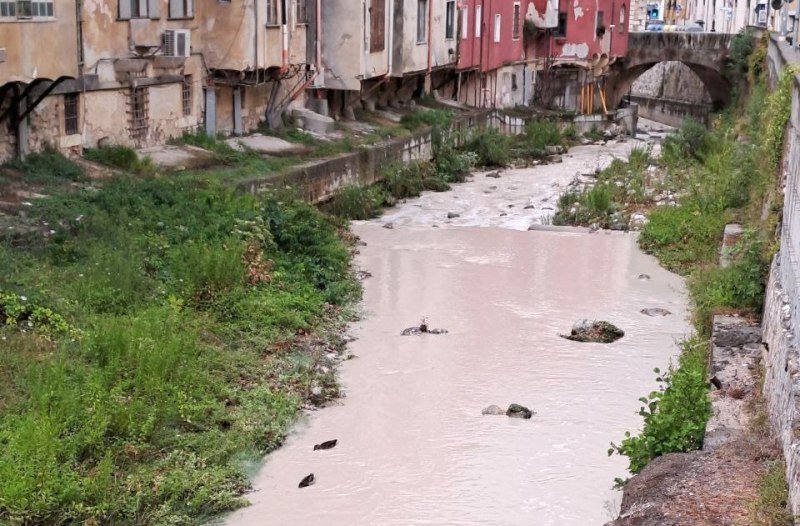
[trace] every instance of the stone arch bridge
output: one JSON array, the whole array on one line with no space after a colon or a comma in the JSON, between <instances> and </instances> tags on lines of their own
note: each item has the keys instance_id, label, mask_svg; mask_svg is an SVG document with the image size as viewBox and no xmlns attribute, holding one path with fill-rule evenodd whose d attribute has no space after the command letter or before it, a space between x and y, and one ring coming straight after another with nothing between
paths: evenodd
<instances>
[{"instance_id":1,"label":"stone arch bridge","mask_svg":"<svg viewBox=\"0 0 800 526\"><path fill-rule=\"evenodd\" d=\"M731 84L724 74L731 42L734 35L721 33L651 32L631 32L629 39L629 50L627 56L613 65L608 79L607 89L613 104L618 104L628 92L632 84L639 76L659 62L672 61L682 62L698 75L709 92L714 108L720 108L731 101Z\"/></svg>"}]
</instances>

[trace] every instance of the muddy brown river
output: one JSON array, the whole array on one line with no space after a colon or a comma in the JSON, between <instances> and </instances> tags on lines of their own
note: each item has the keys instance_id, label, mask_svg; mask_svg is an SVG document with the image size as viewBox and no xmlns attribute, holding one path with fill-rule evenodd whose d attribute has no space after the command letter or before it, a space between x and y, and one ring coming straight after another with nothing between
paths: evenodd
<instances>
[{"instance_id":1,"label":"muddy brown river","mask_svg":"<svg viewBox=\"0 0 800 526\"><path fill-rule=\"evenodd\" d=\"M343 363L340 373L346 396L340 404L304 415L283 447L269 456L253 479L256 490L248 496L253 505L229 516L226 524L238 526L406 526L411 525L582 526L603 524L617 508L620 494L612 489L614 477L625 476L626 459L606 456L609 444L640 425L637 398L655 388L653 367L664 367L677 352L675 341L689 332L683 281L637 250L635 234L561 231L528 231L525 219L515 216L504 225L497 215L506 205L543 199L540 174L553 172L545 185L551 195L560 180L551 165L491 181L498 189L496 202L489 201L481 174L451 193L426 196L409 202L377 220L353 225L364 242L357 264L373 274L364 283L363 320L353 325L349 350L359 358ZM582 317L608 320L627 331L623 339L608 345L572 342L558 337ZM470 223L463 227L442 221L442 211L471 192L481 197L486 212L470 215L468 203L463 210ZM520 403L537 412L530 421L482 415L480 410L494 403L505 408L511 403ZM583 159L580 151L561 165L563 185L574 175L568 171L598 161L599 147L589 147ZM401 336L402 329L417 324L424 315L432 327L449 329L446 335ZM667 308L672 316L648 317L639 312L648 307ZM312 451L314 444L337 438L335 449ZM315 485L298 490L298 481L313 471ZM534 224L540 211L527 209ZM393 229L381 228L388 221L397 223Z\"/></svg>"}]
</instances>

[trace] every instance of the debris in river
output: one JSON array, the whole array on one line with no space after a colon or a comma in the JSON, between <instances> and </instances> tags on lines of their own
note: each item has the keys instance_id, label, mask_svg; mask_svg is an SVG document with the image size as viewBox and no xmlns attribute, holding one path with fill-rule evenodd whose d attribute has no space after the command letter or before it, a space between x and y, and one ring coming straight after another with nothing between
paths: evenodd
<instances>
[{"instance_id":1,"label":"debris in river","mask_svg":"<svg viewBox=\"0 0 800 526\"><path fill-rule=\"evenodd\" d=\"M505 415L507 411L496 405L490 405L482 410L482 415Z\"/></svg>"},{"instance_id":2,"label":"debris in river","mask_svg":"<svg viewBox=\"0 0 800 526\"><path fill-rule=\"evenodd\" d=\"M334 448L337 445L338 439L333 439L335 440L330 440L314 445L313 449L314 451L319 450L326 450Z\"/></svg>"},{"instance_id":3,"label":"debris in river","mask_svg":"<svg viewBox=\"0 0 800 526\"><path fill-rule=\"evenodd\" d=\"M584 319L574 324L569 335L560 335L566 339L581 342L604 343L611 343L623 337L625 332L607 321L592 321Z\"/></svg>"},{"instance_id":4,"label":"debris in river","mask_svg":"<svg viewBox=\"0 0 800 526\"><path fill-rule=\"evenodd\" d=\"M450 219L461 217L459 216L461 215L455 212L448 212L447 214L447 218Z\"/></svg>"},{"instance_id":5,"label":"debris in river","mask_svg":"<svg viewBox=\"0 0 800 526\"><path fill-rule=\"evenodd\" d=\"M670 311L662 308L645 308L640 311L642 314L653 317L660 316L668 316L672 314Z\"/></svg>"},{"instance_id":6,"label":"debris in river","mask_svg":"<svg viewBox=\"0 0 800 526\"><path fill-rule=\"evenodd\" d=\"M512 404L508 408L505 414L510 417L514 418L518 418L529 419L533 416L534 412L527 408L518 404Z\"/></svg>"},{"instance_id":7,"label":"debris in river","mask_svg":"<svg viewBox=\"0 0 800 526\"><path fill-rule=\"evenodd\" d=\"M494 171L486 174L486 177L495 178L499 178L501 177L498 171Z\"/></svg>"},{"instance_id":8,"label":"debris in river","mask_svg":"<svg viewBox=\"0 0 800 526\"><path fill-rule=\"evenodd\" d=\"M649 280L652 278L647 274L641 274L637 276L639 280Z\"/></svg>"},{"instance_id":9,"label":"debris in river","mask_svg":"<svg viewBox=\"0 0 800 526\"><path fill-rule=\"evenodd\" d=\"M383 228L388 229L393 229L394 227L393 223L389 222L391 223L385 223L383 226Z\"/></svg>"},{"instance_id":10,"label":"debris in river","mask_svg":"<svg viewBox=\"0 0 800 526\"><path fill-rule=\"evenodd\" d=\"M420 325L404 329L401 334L404 336L408 335L431 334L447 334L448 331L445 329L429 329L427 322L427 318L422 318Z\"/></svg>"},{"instance_id":11,"label":"debris in river","mask_svg":"<svg viewBox=\"0 0 800 526\"><path fill-rule=\"evenodd\" d=\"M315 477L313 473L311 473L302 479L298 486L300 488L304 488L313 485L315 482Z\"/></svg>"},{"instance_id":12,"label":"debris in river","mask_svg":"<svg viewBox=\"0 0 800 526\"><path fill-rule=\"evenodd\" d=\"M372 277L372 275L369 271L359 270L355 272L355 276L357 280L362 281L368 278Z\"/></svg>"}]
</instances>

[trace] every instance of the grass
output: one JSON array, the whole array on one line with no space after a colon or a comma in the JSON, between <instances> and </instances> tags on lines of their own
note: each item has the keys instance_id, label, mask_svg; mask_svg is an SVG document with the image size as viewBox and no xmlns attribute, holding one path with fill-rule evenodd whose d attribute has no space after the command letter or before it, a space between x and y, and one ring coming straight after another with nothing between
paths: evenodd
<instances>
[{"instance_id":1,"label":"grass","mask_svg":"<svg viewBox=\"0 0 800 526\"><path fill-rule=\"evenodd\" d=\"M773 461L760 482L758 498L750 506L750 525L755 526L790 526L795 524L794 517L788 509L789 496L785 477L786 467L783 461Z\"/></svg>"},{"instance_id":2,"label":"grass","mask_svg":"<svg viewBox=\"0 0 800 526\"><path fill-rule=\"evenodd\" d=\"M140 175L153 175L155 172L155 167L152 162L148 157L140 158L134 150L128 147L119 145L113 145L107 147L84 150L84 157L89 160L115 168Z\"/></svg>"},{"instance_id":3,"label":"grass","mask_svg":"<svg viewBox=\"0 0 800 526\"><path fill-rule=\"evenodd\" d=\"M51 147L46 147L42 152L31 154L26 157L24 161L16 160L7 163L8 167L22 172L25 176L25 181L31 184L50 185L58 185L67 182L83 181L86 179L83 169L76 163L68 159Z\"/></svg>"},{"instance_id":4,"label":"grass","mask_svg":"<svg viewBox=\"0 0 800 526\"><path fill-rule=\"evenodd\" d=\"M35 221L56 225L56 235L31 239L27 244L0 244L0 307L6 322L0 330L4 346L0 361L0 524L194 524L242 505L249 463L279 445L304 401L322 402L339 392L324 353L343 346L338 332L359 289L350 276L350 252L341 235L343 225L288 195L245 196L207 179L125 177L105 183L101 190L58 194L36 202L30 213Z\"/></svg>"}]
</instances>

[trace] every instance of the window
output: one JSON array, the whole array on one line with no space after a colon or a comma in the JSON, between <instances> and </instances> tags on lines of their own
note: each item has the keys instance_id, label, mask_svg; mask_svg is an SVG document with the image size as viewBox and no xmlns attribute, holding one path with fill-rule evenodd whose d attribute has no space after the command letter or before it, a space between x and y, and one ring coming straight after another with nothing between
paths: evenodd
<instances>
[{"instance_id":1,"label":"window","mask_svg":"<svg viewBox=\"0 0 800 526\"><path fill-rule=\"evenodd\" d=\"M307 0L296 0L296 24L304 24L308 23L307 4Z\"/></svg>"},{"instance_id":2,"label":"window","mask_svg":"<svg viewBox=\"0 0 800 526\"><path fill-rule=\"evenodd\" d=\"M568 18L567 13L563 12L559 12L558 17L558 24L554 34L554 36L559 37L566 37L567 31L567 22Z\"/></svg>"},{"instance_id":3,"label":"window","mask_svg":"<svg viewBox=\"0 0 800 526\"><path fill-rule=\"evenodd\" d=\"M158 8L159 0L119 0L118 9L119 7L118 17L122 20L126 20L134 18L158 18ZM173 4L171 0L169 4Z\"/></svg>"},{"instance_id":4,"label":"window","mask_svg":"<svg viewBox=\"0 0 800 526\"><path fill-rule=\"evenodd\" d=\"M370 35L370 52L379 52L385 50L385 4L386 0L370 0L370 20L371 24Z\"/></svg>"},{"instance_id":5,"label":"window","mask_svg":"<svg viewBox=\"0 0 800 526\"><path fill-rule=\"evenodd\" d=\"M513 17L512 38L517 41L520 37L521 29L521 14L520 12L521 8L519 3L515 3L513 7Z\"/></svg>"},{"instance_id":6,"label":"window","mask_svg":"<svg viewBox=\"0 0 800 526\"><path fill-rule=\"evenodd\" d=\"M278 0L266 0L266 26L275 26L279 25L278 12Z\"/></svg>"},{"instance_id":7,"label":"window","mask_svg":"<svg viewBox=\"0 0 800 526\"><path fill-rule=\"evenodd\" d=\"M624 32L626 23L626 8L624 4L621 7L620 11L619 26L619 32L622 33Z\"/></svg>"},{"instance_id":8,"label":"window","mask_svg":"<svg viewBox=\"0 0 800 526\"><path fill-rule=\"evenodd\" d=\"M129 132L132 139L139 145L143 144L147 137L149 124L148 115L149 95L147 87L140 87L131 89L130 102L130 109L129 113L130 123Z\"/></svg>"},{"instance_id":9,"label":"window","mask_svg":"<svg viewBox=\"0 0 800 526\"><path fill-rule=\"evenodd\" d=\"M596 21L596 34L598 38L603 38L604 34L605 34L606 30L604 23L604 11L598 11Z\"/></svg>"},{"instance_id":10,"label":"window","mask_svg":"<svg viewBox=\"0 0 800 526\"><path fill-rule=\"evenodd\" d=\"M462 39L467 39L469 34L468 27L468 7L463 7L461 11L461 29Z\"/></svg>"},{"instance_id":11,"label":"window","mask_svg":"<svg viewBox=\"0 0 800 526\"><path fill-rule=\"evenodd\" d=\"M475 12L475 38L481 38L482 14L482 5L476 5Z\"/></svg>"},{"instance_id":12,"label":"window","mask_svg":"<svg viewBox=\"0 0 800 526\"><path fill-rule=\"evenodd\" d=\"M190 18L194 16L193 5L194 0L169 0L169 19L179 19Z\"/></svg>"},{"instance_id":13,"label":"window","mask_svg":"<svg viewBox=\"0 0 800 526\"><path fill-rule=\"evenodd\" d=\"M184 116L190 116L192 113L192 104L193 100L192 93L192 79L191 75L187 75L184 77L184 81L182 85L182 112Z\"/></svg>"},{"instance_id":14,"label":"window","mask_svg":"<svg viewBox=\"0 0 800 526\"><path fill-rule=\"evenodd\" d=\"M2 0L0 3L0 17L33 18L48 18L54 16L54 0Z\"/></svg>"},{"instance_id":15,"label":"window","mask_svg":"<svg viewBox=\"0 0 800 526\"><path fill-rule=\"evenodd\" d=\"M445 32L445 39L455 39L455 0L448 0L446 4Z\"/></svg>"},{"instance_id":16,"label":"window","mask_svg":"<svg viewBox=\"0 0 800 526\"><path fill-rule=\"evenodd\" d=\"M501 19L501 14L495 14L494 23L494 32L493 39L495 43L500 43Z\"/></svg>"},{"instance_id":17,"label":"window","mask_svg":"<svg viewBox=\"0 0 800 526\"><path fill-rule=\"evenodd\" d=\"M427 42L427 33L428 23L427 19L428 7L428 0L418 0L417 19L417 43L419 44Z\"/></svg>"},{"instance_id":18,"label":"window","mask_svg":"<svg viewBox=\"0 0 800 526\"><path fill-rule=\"evenodd\" d=\"M77 93L64 94L64 135L73 135L79 133L79 94Z\"/></svg>"}]
</instances>

